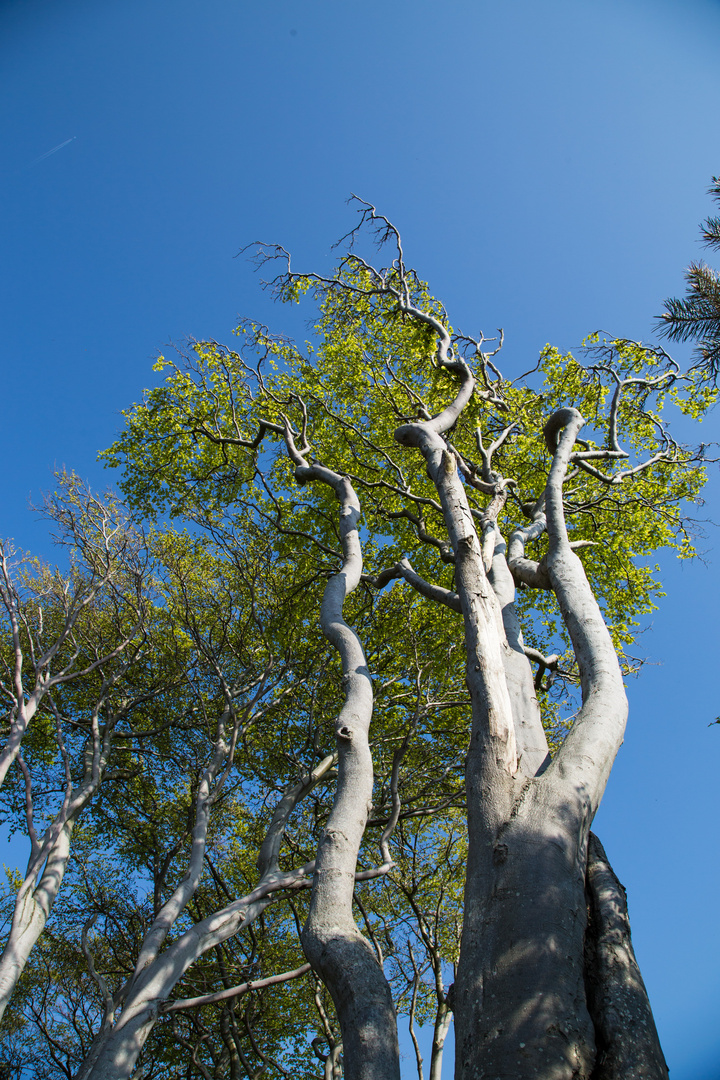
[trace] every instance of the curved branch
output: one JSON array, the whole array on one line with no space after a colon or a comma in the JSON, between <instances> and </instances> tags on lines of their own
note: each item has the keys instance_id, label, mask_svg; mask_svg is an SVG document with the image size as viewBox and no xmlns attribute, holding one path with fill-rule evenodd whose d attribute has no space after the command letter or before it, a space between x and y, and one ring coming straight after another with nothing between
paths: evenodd
<instances>
[{"instance_id":1,"label":"curved branch","mask_svg":"<svg viewBox=\"0 0 720 1080\"><path fill-rule=\"evenodd\" d=\"M502 654L506 684L510 698L518 752L518 768L525 776L534 777L545 769L549 761L548 746L534 684L515 604L515 582L507 564L505 543L495 522L487 534L494 542L491 565L488 577L500 605L506 641Z\"/></svg>"},{"instance_id":2,"label":"curved branch","mask_svg":"<svg viewBox=\"0 0 720 1080\"><path fill-rule=\"evenodd\" d=\"M491 469L492 456L504 443L519 425L519 421L515 421L505 427L498 437L494 440L488 448L485 448L482 439L482 432L480 426L476 430L476 442L482 461L482 472L483 480L488 483L495 482L496 476Z\"/></svg>"},{"instance_id":3,"label":"curved branch","mask_svg":"<svg viewBox=\"0 0 720 1080\"><path fill-rule=\"evenodd\" d=\"M369 942L361 935L353 918L352 905L358 854L372 802L373 766L368 740L373 704L371 680L359 635L343 620L344 599L357 587L362 575L362 556L358 528L361 507L350 480L317 463L304 465L303 450L297 451L287 425L286 441L299 483L318 480L332 487L340 502L340 530L344 559L341 570L326 583L319 619L323 633L338 652L342 665L345 699L335 724L338 755L338 782L335 800L316 856L309 914L301 934L301 944L314 970L321 975L335 1002L345 1047L346 1080L399 1080L399 1053L396 1018L390 988ZM385 866L366 876L387 872Z\"/></svg>"},{"instance_id":4,"label":"curved branch","mask_svg":"<svg viewBox=\"0 0 720 1080\"><path fill-rule=\"evenodd\" d=\"M178 999L166 1004L161 1011L167 1013L226 1001L242 995L250 991L257 990L289 981L301 977L312 969L310 963L306 963L293 970L261 979L246 982L237 986L212 994L203 995L195 998Z\"/></svg>"},{"instance_id":5,"label":"curved branch","mask_svg":"<svg viewBox=\"0 0 720 1080\"><path fill-rule=\"evenodd\" d=\"M402 445L419 448L425 459L428 474L438 491L448 534L455 557L457 588L464 620L467 667L467 683L473 707L472 753L478 755L477 779L486 768L493 773L493 780L503 788L506 778L516 773L517 751L511 706L505 679L500 643L504 637L501 610L494 592L488 583L483 562L482 551L464 486L460 479L456 456L449 452L443 439L427 421L397 427L393 437ZM468 791L470 805L476 796Z\"/></svg>"},{"instance_id":6,"label":"curved branch","mask_svg":"<svg viewBox=\"0 0 720 1080\"><path fill-rule=\"evenodd\" d=\"M99 912L96 912L85 921L81 934L81 948L87 964L89 974L97 986L103 999L106 1017L111 1016L113 1005L113 998L109 990L105 979L97 970L89 947L88 936L89 932L99 917Z\"/></svg>"},{"instance_id":7,"label":"curved branch","mask_svg":"<svg viewBox=\"0 0 720 1080\"><path fill-rule=\"evenodd\" d=\"M424 597L448 607L461 614L460 598L457 594L438 585L427 581L419 576L414 570L407 558L403 558L393 566L382 571L377 577L369 579L378 589L383 587L392 580L403 579Z\"/></svg>"},{"instance_id":8,"label":"curved branch","mask_svg":"<svg viewBox=\"0 0 720 1080\"><path fill-rule=\"evenodd\" d=\"M286 791L277 806L260 849L257 861L257 867L262 880L268 875L278 873L280 849L289 817L295 807L337 763L338 756L336 752L327 756L312 772Z\"/></svg>"},{"instance_id":9,"label":"curved branch","mask_svg":"<svg viewBox=\"0 0 720 1080\"><path fill-rule=\"evenodd\" d=\"M528 659L538 664L538 668L534 680L534 685L536 690L543 689L542 683L542 679L546 670L553 672L557 671L560 657L555 653L550 656L546 656L537 650L526 646L524 652Z\"/></svg>"},{"instance_id":10,"label":"curved branch","mask_svg":"<svg viewBox=\"0 0 720 1080\"><path fill-rule=\"evenodd\" d=\"M536 561L525 558L525 548L528 543L539 538L547 529L546 517L543 510L545 499L544 493L531 510L532 524L516 528L509 538L507 558L508 566L516 582L532 588L551 590L552 586L547 573L546 559Z\"/></svg>"},{"instance_id":11,"label":"curved branch","mask_svg":"<svg viewBox=\"0 0 720 1080\"><path fill-rule=\"evenodd\" d=\"M627 714L627 703L620 669L613 643L578 556L573 552L568 538L563 506L562 486L576 437L584 422L580 413L573 408L558 410L544 427L546 440L554 455L547 483L545 498L549 544L547 571L574 648L580 674L582 705L572 728L546 773L547 782L558 786L564 796L570 787L587 807L587 821L591 821L604 791L612 764L623 738Z\"/></svg>"},{"instance_id":12,"label":"curved branch","mask_svg":"<svg viewBox=\"0 0 720 1080\"><path fill-rule=\"evenodd\" d=\"M450 544L438 538L427 532L424 517L413 514L408 508L395 512L389 512L388 517L392 520L407 519L415 526L418 539L437 548L443 563L449 564L455 562L455 555Z\"/></svg>"}]
</instances>

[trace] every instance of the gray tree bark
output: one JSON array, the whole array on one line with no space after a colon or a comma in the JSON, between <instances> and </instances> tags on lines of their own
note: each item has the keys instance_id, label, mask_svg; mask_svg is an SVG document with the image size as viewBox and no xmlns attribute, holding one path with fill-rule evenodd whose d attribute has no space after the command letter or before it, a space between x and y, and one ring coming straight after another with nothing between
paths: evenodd
<instances>
[{"instance_id":1,"label":"gray tree bark","mask_svg":"<svg viewBox=\"0 0 720 1080\"><path fill-rule=\"evenodd\" d=\"M456 1080L666 1080L667 1072L630 942L622 889L589 831L624 732L628 708L616 651L581 564L568 538L563 509L563 484L583 420L577 409L561 409L548 420L544 434L552 460L545 491L531 509L531 524L512 533L508 551L494 521L508 488L490 472L490 454L479 442L493 503L485 514L469 506L464 480L471 472L446 437L475 393L476 381L466 362L454 356L449 333L436 317L411 306L407 287L399 292L378 274L375 291L394 296L400 311L432 327L437 337L436 365L460 378L455 399L434 418L424 407L394 432L397 443L420 451L439 498L449 543L430 538L454 567L454 592L421 579L405 558L373 580L377 588L399 576L428 599L461 613L472 722L466 765L468 851L463 932L453 1000L456 1034ZM283 434L299 483L319 481L332 487L339 499L343 565L326 586L321 613L321 628L341 657L345 698L336 722L338 784L335 802L315 859L310 913L300 936L307 958L332 994L341 1026L345 1080L399 1080L396 1019L389 987L371 946L359 932L351 912L358 853L370 808L373 774L368 738L373 703L370 679L361 642L343 617L343 603L361 579L362 561L358 530L360 507L349 479L305 458L311 453L304 429L299 449L286 419ZM550 762L533 680L515 608L515 581L552 591L571 640L579 672L582 704L563 744ZM187 934L163 955L175 965L162 987L143 974L143 1010L153 1009L207 942L174 959ZM525 544L547 531L549 551L538 563L524 557ZM432 1077L438 1076L448 1014L438 1013ZM126 1071L93 1070L91 1080L123 1080L130 1074ZM622 1044L633 1024L641 1029L640 1047L632 1052ZM202 930L215 942L241 926L244 911L232 928ZM326 1061L326 1075L338 1073L337 1056Z\"/></svg>"},{"instance_id":2,"label":"gray tree bark","mask_svg":"<svg viewBox=\"0 0 720 1080\"><path fill-rule=\"evenodd\" d=\"M309 914L300 938L305 954L333 997L342 1033L344 1071L345 1080L400 1080L397 1022L390 988L370 942L363 937L354 920L352 906L358 855L371 805L373 782L373 765L368 740L373 707L372 685L362 645L355 631L343 620L344 599L358 586L362 571L362 555L358 531L360 504L349 480L319 465L306 466L287 432L289 452L296 464L296 476L300 481L319 480L332 486L340 502L340 531L344 558L341 570L329 580L324 593L320 618L323 633L338 652L342 665L345 699L336 721L338 780L334 803L317 851Z\"/></svg>"},{"instance_id":3,"label":"gray tree bark","mask_svg":"<svg viewBox=\"0 0 720 1080\"><path fill-rule=\"evenodd\" d=\"M588 929L585 948L587 1000L595 1028L597 1047L597 1058L591 1080L667 1080L668 1070L660 1045L645 986L637 964L632 944L625 891L612 869L600 841L591 832L588 847L587 881Z\"/></svg>"},{"instance_id":4,"label":"gray tree bark","mask_svg":"<svg viewBox=\"0 0 720 1080\"><path fill-rule=\"evenodd\" d=\"M467 683L472 703L472 731L466 771L469 843L463 936L455 992L456 1080L536 1080L590 1080L596 1057L594 1029L585 996L584 942L586 926L585 877L588 832L624 731L627 708L616 652L579 560L570 547L563 513L562 482L582 418L576 410L561 410L547 423L546 436L553 458L545 495L549 550L543 575L554 591L575 650L581 677L582 707L565 743L549 767L538 735L531 673L515 621L504 553L497 543L488 579L484 569L482 550L455 461L441 436L470 397L474 383L468 368L456 361L463 382L455 402L438 417L397 429L397 441L421 449L438 492L455 558L457 591L465 625Z\"/></svg>"}]
</instances>

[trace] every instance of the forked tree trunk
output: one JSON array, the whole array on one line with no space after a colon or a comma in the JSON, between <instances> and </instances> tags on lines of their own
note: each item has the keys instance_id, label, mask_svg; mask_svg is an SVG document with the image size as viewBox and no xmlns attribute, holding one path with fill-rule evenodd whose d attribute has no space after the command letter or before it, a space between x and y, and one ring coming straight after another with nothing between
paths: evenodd
<instances>
[{"instance_id":1,"label":"forked tree trunk","mask_svg":"<svg viewBox=\"0 0 720 1080\"><path fill-rule=\"evenodd\" d=\"M453 991L456 1012L473 1010L474 1017L464 1023L473 1032L464 1045L456 1044L457 1076L479 1078L512 1077L516 1080L570 1076L601 1080L667 1080L668 1074L646 989L632 947L625 891L612 870L600 841L589 833L583 904L580 883L583 868L578 864L573 874L563 873L562 860L547 856L548 829L537 834L532 843L528 830L514 824L503 835L504 844L494 855L502 861L486 894L486 957L470 998L467 987L456 986ZM528 863L528 846L538 851L534 867ZM566 887L561 891L556 881L565 879ZM560 836L553 837L557 851Z\"/></svg>"},{"instance_id":2,"label":"forked tree trunk","mask_svg":"<svg viewBox=\"0 0 720 1080\"><path fill-rule=\"evenodd\" d=\"M338 782L335 803L317 851L309 916L300 939L312 967L321 975L334 1001L341 1026L345 1080L400 1080L396 1017L390 988L369 942L360 933L351 914L356 865L372 797L373 769L368 740L373 701L371 681L361 643L355 631L343 620L343 603L360 581L362 558L358 530L360 507L350 481L317 464L307 467L287 432L288 448L301 482L316 480L330 485L338 495L344 559L340 572L332 577L325 588L320 618L323 631L342 661L345 700L337 718ZM74 1080L128 1080L159 1014L173 988L196 957L251 922L269 901L269 896L249 904L242 900L194 925L162 952L158 951L176 916L172 911L153 937L153 929L147 934L136 969L135 981L114 1029L105 1023ZM301 793L311 789L311 780L291 790L276 811L277 827L271 825L258 862L263 878L280 877L277 860L285 824ZM327 771L331 756L312 775Z\"/></svg>"},{"instance_id":3,"label":"forked tree trunk","mask_svg":"<svg viewBox=\"0 0 720 1080\"><path fill-rule=\"evenodd\" d=\"M561 748L549 763L531 674L514 609L514 588L499 533L489 568L454 456L442 436L454 423L473 392L474 380L467 369L455 402L434 419L403 425L394 434L400 444L420 449L437 490L455 560L454 608L463 614L467 684L472 706L472 728L466 770L469 845L463 931L454 998L457 1080L667 1080L667 1072L630 941L623 892L590 828L624 732L627 704L615 649L578 557L571 549L564 522L562 484L582 418L575 409L560 410L545 430L553 461L545 493L549 552L542 573L554 593L573 646L581 680L582 706ZM399 1080L396 1021L389 987L371 948L359 932L352 916L352 896L358 851L366 823L373 782L368 733L372 709L370 680L360 640L343 619L343 601L360 580L359 505L349 480L317 463L307 466L287 427L285 437L298 480L329 483L340 499L344 567L327 583L321 615L322 628L342 659L346 698L337 720L338 790L315 863L310 914L301 936L306 955L332 995L342 1027L345 1080ZM127 1080L158 1008L191 959L165 980L119 1023L113 1053L97 1063L90 1080Z\"/></svg>"},{"instance_id":4,"label":"forked tree trunk","mask_svg":"<svg viewBox=\"0 0 720 1080\"><path fill-rule=\"evenodd\" d=\"M560 410L549 420L545 434L553 459L545 493L549 549L543 574L554 593L573 645L581 678L582 706L560 751L548 766L537 730L539 713L516 619L502 542L496 542L492 566L485 572L483 551L454 459L441 436L472 393L473 379L467 368L455 403L433 420L402 426L394 437L403 444L420 448L438 493L455 559L455 582L464 620L467 682L472 705L472 732L466 767L469 843L462 942L455 990L456 1080L596 1080L597 1046L585 985L585 943L587 920L585 889L589 830L624 732L627 704L615 649L580 562L570 546L564 519L562 484L582 418L575 409ZM637 994L631 1004L615 977L611 989L603 974L602 1008L593 1003L605 1061L620 1050L609 1032L620 1010L641 1011ZM597 956L609 974L631 971L627 947L619 948L624 964L608 961L607 937L598 938ZM646 1054L642 1064L653 1072L625 1072L626 1080L636 1075L661 1080L666 1076ZM599 878L594 853L591 880ZM606 914L606 890L598 893ZM609 994L615 1011L604 1004ZM621 1072L600 1075L620 1079Z\"/></svg>"}]
</instances>

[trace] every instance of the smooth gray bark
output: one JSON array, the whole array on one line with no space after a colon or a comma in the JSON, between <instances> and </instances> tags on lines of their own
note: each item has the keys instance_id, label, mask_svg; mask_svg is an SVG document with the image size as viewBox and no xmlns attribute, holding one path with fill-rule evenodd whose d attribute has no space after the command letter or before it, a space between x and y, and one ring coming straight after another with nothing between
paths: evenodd
<instances>
[{"instance_id":1,"label":"smooth gray bark","mask_svg":"<svg viewBox=\"0 0 720 1080\"><path fill-rule=\"evenodd\" d=\"M322 630L341 655L346 699L336 723L338 753L325 760L308 778L287 792L278 806L259 855L260 882L253 892L190 928L164 951L160 951L168 932L194 892L199 880L212 795L211 786L228 752L222 738L201 785L188 873L160 912L146 936L130 985L121 992L123 1008L115 1024L108 1016L75 1080L126 1080L135 1068L140 1052L174 986L196 958L256 919L279 888L296 886L305 875L314 872L310 917L302 935L303 948L333 996L342 1028L346 1059L345 1075L350 1080L400 1080L396 1017L389 986L370 945L359 932L351 915L358 852L370 805L374 773L367 739L373 701L370 678L360 641L341 616L344 599L360 582L362 558L357 527L360 509L350 481L318 465L306 466L287 431L288 448L301 481L320 480L335 488L341 503L340 528L345 558L342 569L326 585L321 612ZM338 788L334 806L314 863L296 872L280 874L277 864L283 832L292 809L338 758Z\"/></svg>"},{"instance_id":2,"label":"smooth gray bark","mask_svg":"<svg viewBox=\"0 0 720 1080\"><path fill-rule=\"evenodd\" d=\"M506 682L510 698L519 757L518 766L524 775L531 777L544 770L550 762L548 746L532 674L525 651L520 623L515 607L515 583L506 561L506 545L496 526L492 564L487 576L501 606L505 641L502 646Z\"/></svg>"},{"instance_id":3,"label":"smooth gray bark","mask_svg":"<svg viewBox=\"0 0 720 1080\"><path fill-rule=\"evenodd\" d=\"M66 767L66 783L65 796L61 807L40 838L36 834L33 822L33 801L30 774L21 756L19 760L25 774L26 788L26 813L31 850L25 878L17 893L12 921L7 941L0 957L0 1020L4 1014L32 951L45 927L62 885L70 856L72 834L77 821L96 795L104 779L112 745L114 728L119 716L107 720L102 736L97 722L105 699L101 696L94 708L92 718L92 740L88 740L85 750L85 775L77 788L73 790L69 763L62 740L58 735Z\"/></svg>"},{"instance_id":4,"label":"smooth gray bark","mask_svg":"<svg viewBox=\"0 0 720 1080\"><path fill-rule=\"evenodd\" d=\"M63 648L72 637L81 616L95 601L118 574L118 568L110 557L108 544L103 547L104 558L100 559L101 568L84 592L81 588L75 595L69 592L64 619L56 637L48 647L44 648L40 639L33 643L29 642L29 666L23 650L23 628L27 630L21 599L11 577L8 559L4 546L0 542L0 604L5 608L9 622L13 663L11 697L15 699L8 713L9 733L5 744L0 751L0 786L4 781L8 771L18 757L22 741L43 700L54 687L81 679L118 657L127 649L140 627L142 621L140 616L128 635L124 636L112 648L81 669L75 669L75 652L54 672L52 668ZM26 686L27 666L31 668L32 690ZM108 524L105 510L97 503L104 518L104 524Z\"/></svg>"},{"instance_id":5,"label":"smooth gray bark","mask_svg":"<svg viewBox=\"0 0 720 1080\"><path fill-rule=\"evenodd\" d=\"M455 991L456 1077L460 1080L526 1080L578 1080L590 1077L595 1059L594 1030L585 999L583 947L586 924L585 883L587 834L624 731L626 703L615 651L580 562L569 545L562 508L562 483L582 417L574 410L564 410L552 417L546 433L554 455L545 495L550 550L543 573L553 586L579 662L583 703L573 733L544 773L545 755L528 777L516 759L524 750L523 720L532 720L536 708L529 666L514 622L502 551L497 551L491 572L496 593L485 576L482 551L454 459L439 436L454 412L451 407L434 420L404 426L395 433L398 442L420 448L439 495L456 561L456 586L465 622L468 685L474 719L466 771L469 841L463 936ZM456 403L466 398L472 376L466 371ZM538 757L543 745L533 747Z\"/></svg>"},{"instance_id":6,"label":"smooth gray bark","mask_svg":"<svg viewBox=\"0 0 720 1080\"><path fill-rule=\"evenodd\" d=\"M306 957L324 981L334 1001L342 1033L344 1072L345 1080L399 1080L400 1074L396 1017L390 988L370 943L359 932L353 916L352 905L358 854L372 800L373 768L368 739L373 706L372 685L360 639L343 618L344 600L358 585L362 571L362 556L358 532L360 506L349 480L317 465L297 468L298 479L320 479L334 488L341 505L340 528L344 559L342 569L326 585L321 612L321 627L341 658L345 699L336 721L338 777L335 801L317 851L309 915L300 937Z\"/></svg>"},{"instance_id":7,"label":"smooth gray bark","mask_svg":"<svg viewBox=\"0 0 720 1080\"><path fill-rule=\"evenodd\" d=\"M531 526L514 531L508 553L496 527L485 523L479 538L454 451L444 437L473 395L475 380L463 361L449 360L448 337L433 318L411 309L439 333L438 363L460 375L461 385L455 400L436 417L402 425L394 434L400 444L420 450L439 496L454 562L456 593L422 580L405 559L380 577L400 576L429 599L459 611L463 617L467 684L473 710L466 774L469 840L463 936L454 998L457 1080L620 1080L625 1064L614 1066L609 1052L619 1039L614 1017L641 1013L640 990L627 1002L631 949L618 914L617 890L588 845L589 829L623 736L627 707L615 649L580 562L569 541L564 519L562 485L583 419L575 409L559 410L544 431L553 459L544 494L533 510ZM358 532L360 506L349 480L317 463L306 465L307 445L297 451L288 424L283 433L300 482L317 481L331 485L341 503L342 570L327 582L321 613L321 627L342 660L345 700L337 720L338 784L335 802L315 860L310 914L301 936L307 957L332 994L341 1026L346 1080L399 1080L396 1022L389 988L370 944L361 936L351 913L358 852L369 812L373 778L368 738L373 694L361 642L343 618L343 603L361 579L362 561ZM553 591L573 644L580 674L582 704L570 734L550 764L531 672L514 606L514 579ZM177 953L186 936L149 964L166 966L144 976L142 1010L136 1012L138 1033L179 976L208 944L188 948L186 960ZM524 556L525 543L547 530L549 554L537 564ZM93 1071L92 1080L120 1080L128 1075L126 1071ZM213 943L227 936L227 920L222 930L204 927ZM438 1035L444 1040L449 1015L438 1013ZM592 898L589 934L586 883ZM663 1072L637 1073L662 1080ZM433 1055L437 1074L441 1052ZM336 1059L325 1070L338 1071Z\"/></svg>"},{"instance_id":8,"label":"smooth gray bark","mask_svg":"<svg viewBox=\"0 0 720 1080\"><path fill-rule=\"evenodd\" d=\"M74 1080L127 1080L133 1072L142 1049L158 1017L174 988L191 965L199 957L257 919L277 891L302 885L314 864L284 873L278 869L277 861L282 833L295 806L325 775L334 763L335 755L329 755L301 782L289 788L276 809L268 830L266 843L261 848L261 875L257 885L251 892L197 923L149 961L140 969L136 964L136 971L127 985L119 990ZM156 942L152 925L146 938ZM159 925L165 926L161 908ZM189 872L194 868L191 854ZM122 1011L114 1017L121 1005Z\"/></svg>"},{"instance_id":9,"label":"smooth gray bark","mask_svg":"<svg viewBox=\"0 0 720 1080\"><path fill-rule=\"evenodd\" d=\"M452 1020L452 1013L449 1006L442 1000L438 1006L433 1032L429 1076L429 1080L441 1080L444 1050L446 1039Z\"/></svg>"},{"instance_id":10,"label":"smooth gray bark","mask_svg":"<svg viewBox=\"0 0 720 1080\"><path fill-rule=\"evenodd\" d=\"M564 1080L589 1077L594 1059L594 1030L585 1004L583 950L586 917L584 898L585 849L582 840L584 817L582 801L569 799L559 804L541 776L527 782L504 825L497 827L476 823L474 860L468 863L468 881L462 943L455 992L456 1076L465 1080L482 1078Z\"/></svg>"},{"instance_id":11,"label":"smooth gray bark","mask_svg":"<svg viewBox=\"0 0 720 1080\"><path fill-rule=\"evenodd\" d=\"M546 509L549 544L547 567L563 620L569 632L580 674L582 705L562 747L547 772L547 780L555 786L559 799L566 793L577 793L586 801L590 821L599 806L615 757L623 739L627 717L627 700L615 648L578 556L573 551L568 540L563 508L562 483L576 436L585 421L576 409L562 409L553 415L546 426L545 432L549 448L555 453L546 488Z\"/></svg>"},{"instance_id":12,"label":"smooth gray bark","mask_svg":"<svg viewBox=\"0 0 720 1080\"><path fill-rule=\"evenodd\" d=\"M64 822L52 846L36 887L34 875L23 883L17 897L9 936L0 960L0 1019L3 1016L33 948L44 929L62 883L69 857L71 836L75 821L74 816Z\"/></svg>"},{"instance_id":13,"label":"smooth gray bark","mask_svg":"<svg viewBox=\"0 0 720 1080\"><path fill-rule=\"evenodd\" d=\"M201 878L211 807L224 782L239 720L236 714L231 737L228 742L226 728L232 712L229 707L220 718L213 756L201 780L196 798L196 816L186 874L158 913L143 941L133 975L107 1002L104 1019L74 1080L127 1080L133 1071L144 1044L175 986L198 957L257 919L278 890L304 886L314 864L284 873L279 870L278 861L281 842L289 818L296 805L321 781L335 763L335 755L329 755L297 783L289 786L275 810L258 857L260 876L257 886L249 893L192 926L168 946L162 947L173 924L189 902ZM264 685L262 681L245 710L246 721L261 698ZM253 717L260 716L266 706L260 705Z\"/></svg>"}]
</instances>

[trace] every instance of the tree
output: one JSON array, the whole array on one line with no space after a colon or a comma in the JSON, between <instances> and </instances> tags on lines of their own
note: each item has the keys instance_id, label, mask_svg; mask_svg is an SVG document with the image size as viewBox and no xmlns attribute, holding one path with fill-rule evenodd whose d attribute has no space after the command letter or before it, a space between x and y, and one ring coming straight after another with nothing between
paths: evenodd
<instances>
[{"instance_id":1,"label":"tree","mask_svg":"<svg viewBox=\"0 0 720 1080\"><path fill-rule=\"evenodd\" d=\"M211 950L217 955L213 979L220 974L228 990L226 967L234 968L237 958L218 950L243 921L252 942L241 965L249 975L258 968L257 939L287 938L287 920L266 919L260 936L253 929L279 891L307 886L309 859L288 873L279 872L278 856L289 815L333 769L333 753L298 776L298 759L284 760L283 746L299 747L310 731L310 754L318 741L303 709L302 695L315 667L324 667L315 641L295 643L296 627L282 628L282 613L267 602L280 596L276 580L286 567L273 565L251 528L244 528L241 543L233 536L230 558L222 558L222 544L208 545L169 530L150 538L155 603L145 626L144 672L138 678L145 689L132 726L121 734L126 783L104 791L90 807L75 846L70 895L54 910L48 934L21 986L18 1006L35 1035L30 1044L45 1041L46 1053L28 1052L27 1065L42 1061L38 1075L47 1076L48 1057L59 1075L88 1075L105 1067L119 1045L119 1073L129 1070L161 1016L158 1007L193 964ZM180 1018L182 1009L215 1003L215 994L197 992L209 978L201 966L188 990L191 1001L175 1000L150 1054L160 1056L163 1068L177 1058L177 1045L203 1051L206 1034L195 1048ZM253 1059L268 1060L287 1035L287 1027L256 1008L260 987L254 979L251 1015L243 1009ZM245 841L234 867L225 856L221 874L213 864ZM281 782L280 805L267 808L279 779L289 772L290 782ZM138 898L133 882L138 876L151 890ZM212 888L200 887L206 867L212 867ZM292 977L303 976L310 967L300 959ZM235 901L229 894L239 881L247 885ZM323 710L313 686L311 712ZM260 861L259 883L253 882L255 855ZM224 1031L231 1046L236 1034ZM24 1026L16 1010L13 1023ZM232 1016L234 1001L223 1009Z\"/></svg>"},{"instance_id":2,"label":"tree","mask_svg":"<svg viewBox=\"0 0 720 1080\"><path fill-rule=\"evenodd\" d=\"M685 273L687 292L684 298L668 298L665 302L666 310L658 319L658 330L662 336L676 342L697 341L697 355L701 367L714 381L720 373L720 275L705 263L693 261ZM720 248L720 218L710 216L701 224L701 235L707 247ZM720 204L720 178L714 177L708 193Z\"/></svg>"},{"instance_id":3,"label":"tree","mask_svg":"<svg viewBox=\"0 0 720 1080\"><path fill-rule=\"evenodd\" d=\"M139 656L147 637L147 560L139 537L112 500L103 501L90 494L74 476L58 475L58 490L46 500L45 513L58 529L57 542L71 549L71 567L68 575L23 559L13 573L11 548L0 545L0 599L7 644L0 683L7 710L3 720L5 744L0 754L0 784L7 780L12 764L19 766L15 784L7 783L1 800L23 816L31 851L23 880L17 883L9 932L0 957L0 1019L4 1012L56 900L68 866L73 831L105 782L128 775L122 765L109 770L111 752L121 723L130 721L140 704L154 695L154 677L145 669L138 685ZM33 789L33 773L42 790Z\"/></svg>"},{"instance_id":4,"label":"tree","mask_svg":"<svg viewBox=\"0 0 720 1080\"><path fill-rule=\"evenodd\" d=\"M697 499L704 478L703 455L676 442L664 413L673 406L697 418L711 401L701 372L682 373L666 353L627 340L589 340L581 361L547 346L534 370L514 382L503 377L489 343L454 332L444 309L405 262L398 232L373 207L360 203L360 222L334 275L295 274L283 249L258 249L261 261L284 260L272 286L288 302L314 292L321 314L304 352L260 326L242 323L238 351L199 341L179 362L158 361L166 380L126 414L126 428L106 459L124 468L123 491L136 515L183 517L190 532L157 529L165 613L190 658L182 691L163 704L179 726L128 800L121 792L104 811L106 846L117 865L128 866L130 850L145 866L146 895L107 896L89 880L76 879L79 915L59 908L51 931L85 957L83 990L53 954L62 991L33 1020L56 1047L60 1020L83 1013L68 1001L96 1001L67 1034L78 1080L121 1080L139 1066L147 1077L297 1075L382 1080L399 1077L397 1012L434 1022L431 1080L439 1078L450 1013L455 1017L457 1077L589 1078L664 1077L667 1072L631 944L624 893L590 827L623 735L627 710L622 676L639 665L630 652L636 626L660 591L651 554L664 545L692 555L681 504ZM392 252L389 267L377 269L353 248L365 229ZM89 851L101 836L98 816L87 835ZM150 807L164 806L150 829ZM49 986L39 964L32 977Z\"/></svg>"},{"instance_id":5,"label":"tree","mask_svg":"<svg viewBox=\"0 0 720 1080\"><path fill-rule=\"evenodd\" d=\"M357 253L347 254L334 277L294 274L289 266L273 282L281 298L292 301L311 288L320 299L319 345L307 357L260 327L244 324L245 354L199 343L189 368L172 368L167 383L133 411L112 459L126 461L125 492L138 508L158 502L209 527L241 508L275 523L278 547L293 543L299 564L307 563L297 539L326 554L342 546L342 569L326 585L320 617L323 630L342 658L345 701L336 723L339 779L336 800L318 849L309 911L301 937L306 955L332 994L341 1024L347 1077L397 1075L395 1022L388 984L352 916L352 879L371 795L372 769L367 740L372 706L371 684L361 641L342 616L343 605L361 584L371 595L401 579L427 601L457 614L441 631L462 644L472 720L467 766L468 859L463 933L453 994L459 1076L553 1076L626 1075L629 1068L663 1076L664 1065L630 948L619 889L608 869L601 889L602 848L589 844L589 829L624 731L626 703L617 655L631 640L633 617L650 606L656 586L649 568L631 562L668 542L688 552L677 505L696 494L702 477L698 456L676 444L658 413L667 397L695 415L706 405L697 375L682 375L666 354L623 341L593 344L585 367L546 348L539 365L546 382L540 393L504 380L482 342L452 332L446 314L406 265L397 230L364 204L361 223L380 228L379 241L396 245L392 266L379 271ZM528 658L553 671L569 671L580 680L582 704L551 760ZM559 612L575 657L549 658L541 650ZM529 615L532 602L541 616L533 647L525 651L517 614ZM586 886L596 934L594 972L586 971ZM631 1050L610 1019L622 1013L642 1033ZM362 577L360 517L362 512L371 572ZM515 603L515 587L543 590L540 597ZM528 544L545 544L537 561L525 557ZM330 493L340 502L339 533L334 523ZM308 494L298 502L291 494L292 477ZM519 510L528 521L502 535ZM542 454L546 446L553 460L545 482ZM585 981L597 978L602 989L586 995ZM600 975L600 956L616 949ZM587 420L589 437L575 445ZM262 257L287 258L276 248ZM585 569L576 549L585 547Z\"/></svg>"}]
</instances>

